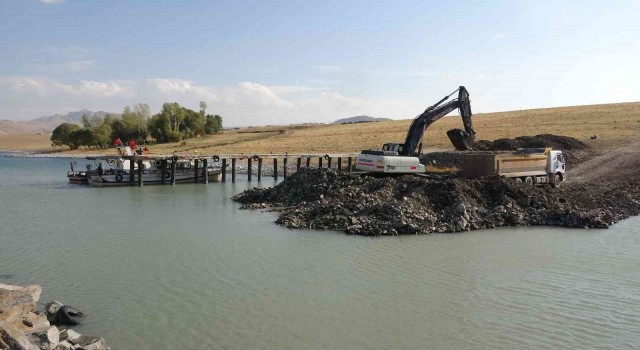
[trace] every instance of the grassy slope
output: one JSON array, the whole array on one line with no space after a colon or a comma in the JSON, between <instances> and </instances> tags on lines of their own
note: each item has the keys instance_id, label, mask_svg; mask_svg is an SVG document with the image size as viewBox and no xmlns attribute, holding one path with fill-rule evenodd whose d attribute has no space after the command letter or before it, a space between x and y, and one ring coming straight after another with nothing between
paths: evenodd
<instances>
[{"instance_id":1,"label":"grassy slope","mask_svg":"<svg viewBox=\"0 0 640 350\"><path fill-rule=\"evenodd\" d=\"M380 147L384 142L403 142L411 120L339 125L312 125L259 127L228 131L223 134L194 139L186 140L184 144L178 143L149 146L153 153L165 153L178 152L191 153L197 150L200 154L229 153L307 153L358 152L363 149ZM640 103L613 104L567 107L480 114L474 115L474 126L479 138L493 140L498 138L551 133L571 136L587 141L591 135L598 134L598 140L589 142L599 148L609 148L614 147L630 137L640 138ZM453 149L446 135L446 131L452 128L461 127L460 117L454 116L441 119L427 130L425 137L425 146L431 149ZM0 149L46 149L48 144L48 135L37 138L33 135L23 142L16 140L27 136L9 135L0 135Z\"/></svg>"}]
</instances>

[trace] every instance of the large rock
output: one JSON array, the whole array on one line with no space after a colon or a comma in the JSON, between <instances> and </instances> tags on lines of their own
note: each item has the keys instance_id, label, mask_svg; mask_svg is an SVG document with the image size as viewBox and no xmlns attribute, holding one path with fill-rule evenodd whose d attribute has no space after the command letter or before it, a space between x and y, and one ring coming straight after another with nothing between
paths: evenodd
<instances>
[{"instance_id":1,"label":"large rock","mask_svg":"<svg viewBox=\"0 0 640 350\"><path fill-rule=\"evenodd\" d=\"M62 339L66 342L72 344L72 349L97 350L102 350L109 349L104 339L100 337L92 336L82 335L72 330L68 329L62 333Z\"/></svg>"},{"instance_id":2,"label":"large rock","mask_svg":"<svg viewBox=\"0 0 640 350\"><path fill-rule=\"evenodd\" d=\"M62 306L65 306L60 302L55 300L45 304L45 310L50 316L54 316Z\"/></svg>"},{"instance_id":3,"label":"large rock","mask_svg":"<svg viewBox=\"0 0 640 350\"><path fill-rule=\"evenodd\" d=\"M45 350L51 350L55 348L59 343L59 330L54 326L50 326L44 328L36 329L26 334L31 343L35 345L40 349Z\"/></svg>"},{"instance_id":4,"label":"large rock","mask_svg":"<svg viewBox=\"0 0 640 350\"><path fill-rule=\"evenodd\" d=\"M0 349L5 350L37 350L40 349L31 343L26 335L7 324L7 323L0 321Z\"/></svg>"},{"instance_id":5,"label":"large rock","mask_svg":"<svg viewBox=\"0 0 640 350\"><path fill-rule=\"evenodd\" d=\"M0 320L17 326L22 323L22 317L35 309L36 303L39 299L42 289L39 285L19 286L0 284Z\"/></svg>"}]
</instances>

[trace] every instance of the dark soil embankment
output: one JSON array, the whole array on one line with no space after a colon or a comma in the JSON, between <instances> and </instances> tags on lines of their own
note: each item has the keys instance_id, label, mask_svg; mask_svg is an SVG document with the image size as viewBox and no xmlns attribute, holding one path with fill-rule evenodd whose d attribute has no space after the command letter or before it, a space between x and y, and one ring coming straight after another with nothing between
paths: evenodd
<instances>
[{"instance_id":1,"label":"dark soil embankment","mask_svg":"<svg viewBox=\"0 0 640 350\"><path fill-rule=\"evenodd\" d=\"M540 148L551 147L555 150L562 150L567 156L567 162L569 166L580 163L593 154L589 146L579 140L572 137L549 134L542 134L534 136L520 136L513 139L503 138L492 141L484 140L477 141L474 145L474 149L480 151L513 151L519 148Z\"/></svg>"},{"instance_id":2,"label":"dark soil embankment","mask_svg":"<svg viewBox=\"0 0 640 350\"><path fill-rule=\"evenodd\" d=\"M549 134L543 134L534 136L520 136L513 139L503 138L492 141L486 140L479 140L474 143L474 150L479 151L514 151L520 148L540 148L551 147L556 150L561 150L567 155L567 162L570 167L584 161L595 154L590 147L581 141L572 137ZM420 159L423 164L432 164L439 167L453 167L462 168L464 160L464 152L432 152L421 155Z\"/></svg>"},{"instance_id":3,"label":"dark soil embankment","mask_svg":"<svg viewBox=\"0 0 640 350\"><path fill-rule=\"evenodd\" d=\"M596 183L569 186L553 189L517 184L498 178L479 180L454 179L439 181L407 175L393 178L377 178L352 174L338 173L325 169L302 169L273 188L248 190L234 197L246 209L284 207L276 222L287 227L343 231L350 234L371 235L387 235L441 232L456 232L503 226L536 225L546 225L588 228L603 228L627 217L640 214L640 182Z\"/></svg>"}]
</instances>

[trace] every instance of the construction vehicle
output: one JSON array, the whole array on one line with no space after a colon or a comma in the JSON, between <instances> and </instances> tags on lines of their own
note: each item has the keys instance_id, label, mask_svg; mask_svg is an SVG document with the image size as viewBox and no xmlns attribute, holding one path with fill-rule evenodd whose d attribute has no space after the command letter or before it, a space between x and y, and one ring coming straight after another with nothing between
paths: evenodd
<instances>
[{"instance_id":1,"label":"construction vehicle","mask_svg":"<svg viewBox=\"0 0 640 350\"><path fill-rule=\"evenodd\" d=\"M470 152L464 154L464 159L463 172L467 178L478 178L494 176L500 176L513 179L517 182L523 182L533 185L549 184L553 187L559 186L561 182L566 181L566 162L562 151L556 150L549 148L526 148L511 152Z\"/></svg>"},{"instance_id":2,"label":"construction vehicle","mask_svg":"<svg viewBox=\"0 0 640 350\"><path fill-rule=\"evenodd\" d=\"M471 150L476 134L472 126L472 116L468 92L463 85L456 90L428 108L414 119L409 129L404 143L387 143L383 145L382 150L363 150L357 158L356 169L368 172L400 174L425 173L425 166L419 162L419 156L422 152L423 138L425 131L431 124L458 108L463 121L464 129L452 129L446 133L456 149L461 151ZM458 91L458 97L446 103L445 102Z\"/></svg>"}]
</instances>

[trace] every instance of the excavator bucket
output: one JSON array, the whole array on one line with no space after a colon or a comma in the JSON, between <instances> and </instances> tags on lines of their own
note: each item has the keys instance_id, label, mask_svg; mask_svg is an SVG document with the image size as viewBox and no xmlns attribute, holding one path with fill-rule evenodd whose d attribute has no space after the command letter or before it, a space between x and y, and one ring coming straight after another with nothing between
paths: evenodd
<instances>
[{"instance_id":1,"label":"excavator bucket","mask_svg":"<svg viewBox=\"0 0 640 350\"><path fill-rule=\"evenodd\" d=\"M472 150L475 139L475 134L468 134L465 130L459 129L452 129L447 131L447 135L454 146L456 150L461 151Z\"/></svg>"}]
</instances>

